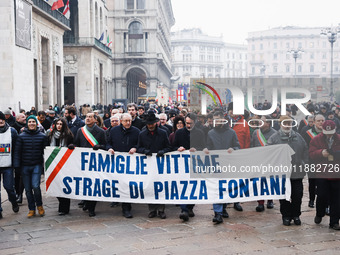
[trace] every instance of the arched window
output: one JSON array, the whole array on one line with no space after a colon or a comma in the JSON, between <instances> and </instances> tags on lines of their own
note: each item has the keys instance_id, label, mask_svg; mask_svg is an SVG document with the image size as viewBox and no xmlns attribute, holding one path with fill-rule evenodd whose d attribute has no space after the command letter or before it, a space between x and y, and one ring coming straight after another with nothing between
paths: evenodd
<instances>
[{"instance_id":1,"label":"arched window","mask_svg":"<svg viewBox=\"0 0 340 255\"><path fill-rule=\"evenodd\" d=\"M144 37L143 28L140 22L134 21L129 25L128 32L128 52L143 52L145 51L144 44Z\"/></svg>"}]
</instances>

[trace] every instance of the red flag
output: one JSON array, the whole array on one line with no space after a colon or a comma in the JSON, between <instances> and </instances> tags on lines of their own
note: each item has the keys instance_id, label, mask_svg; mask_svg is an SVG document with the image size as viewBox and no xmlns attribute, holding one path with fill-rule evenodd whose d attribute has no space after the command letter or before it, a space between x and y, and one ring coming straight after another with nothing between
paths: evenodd
<instances>
[{"instance_id":1,"label":"red flag","mask_svg":"<svg viewBox=\"0 0 340 255\"><path fill-rule=\"evenodd\" d=\"M63 0L52 0L54 1L52 6L51 9L51 10L55 10L60 8L63 7L64 7L64 3Z\"/></svg>"},{"instance_id":2,"label":"red flag","mask_svg":"<svg viewBox=\"0 0 340 255\"><path fill-rule=\"evenodd\" d=\"M63 15L68 19L70 18L70 13L69 0L67 0L66 6L65 7L63 11Z\"/></svg>"}]
</instances>

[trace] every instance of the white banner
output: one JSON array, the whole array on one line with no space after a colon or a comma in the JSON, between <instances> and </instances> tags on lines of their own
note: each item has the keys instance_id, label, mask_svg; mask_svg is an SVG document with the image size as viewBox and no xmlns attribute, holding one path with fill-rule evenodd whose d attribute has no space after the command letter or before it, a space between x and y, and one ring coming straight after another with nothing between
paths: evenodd
<instances>
[{"instance_id":1,"label":"white banner","mask_svg":"<svg viewBox=\"0 0 340 255\"><path fill-rule=\"evenodd\" d=\"M117 153L113 155L103 150L96 151L86 148L76 148L72 151L66 148L50 147L45 148L45 179L47 195L52 196L83 200L109 201L140 203L175 204L205 204L250 201L272 199L290 199L291 188L290 187L289 172L279 171L272 169L272 173L268 173L268 164L289 166L293 150L286 144L233 151L230 155L225 151L212 151L208 154L201 155L204 159L206 164L217 166L223 166L227 163L242 174L242 178L236 178L235 171L232 178L228 178L228 167L222 169L223 174L216 174L216 170L201 175L195 170L204 160L198 160L199 156L191 154L187 151L181 153L177 152L166 153L163 157L147 156L140 154ZM263 156L267 165L266 172L262 171L253 172L260 167L250 169L254 162L259 162Z\"/></svg>"}]
</instances>

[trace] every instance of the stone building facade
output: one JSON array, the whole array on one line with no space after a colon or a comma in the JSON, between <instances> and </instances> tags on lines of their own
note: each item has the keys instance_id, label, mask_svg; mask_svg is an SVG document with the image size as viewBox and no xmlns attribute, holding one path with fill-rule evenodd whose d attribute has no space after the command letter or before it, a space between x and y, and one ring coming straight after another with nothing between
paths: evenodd
<instances>
[{"instance_id":1,"label":"stone building facade","mask_svg":"<svg viewBox=\"0 0 340 255\"><path fill-rule=\"evenodd\" d=\"M112 51L107 42L108 37L113 39L112 33L108 33L108 13L107 2L102 0L74 0L70 2L70 21L71 31L65 33L63 40L64 44L64 74L65 104L70 104L74 103L78 106L85 104L108 104L112 102L113 87L112 78Z\"/></svg>"},{"instance_id":2,"label":"stone building facade","mask_svg":"<svg viewBox=\"0 0 340 255\"><path fill-rule=\"evenodd\" d=\"M115 89L113 94L113 98L120 99L128 99L129 102L137 102L139 96L149 93L156 93L159 89L166 91L170 89L172 73L171 66L170 31L175 21L170 0L115 0L109 2L108 29L109 33L114 32L113 55L113 77Z\"/></svg>"},{"instance_id":3,"label":"stone building facade","mask_svg":"<svg viewBox=\"0 0 340 255\"><path fill-rule=\"evenodd\" d=\"M2 82L0 100L0 111L10 107L17 112L21 109L29 110L33 105L39 110L46 110L50 104L63 104L64 100L63 79L63 41L62 39L64 32L70 30L69 22L59 11L51 11L50 5L42 0L16 0L14 1L2 1L0 5L0 19L1 23L0 34L0 48L1 62L0 75Z\"/></svg>"}]
</instances>

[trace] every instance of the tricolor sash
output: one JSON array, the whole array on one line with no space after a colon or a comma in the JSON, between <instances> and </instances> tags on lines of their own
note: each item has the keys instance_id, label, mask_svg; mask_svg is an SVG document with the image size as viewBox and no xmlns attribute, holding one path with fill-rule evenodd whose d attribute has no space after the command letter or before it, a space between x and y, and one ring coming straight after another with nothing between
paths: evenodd
<instances>
[{"instance_id":1,"label":"tricolor sash","mask_svg":"<svg viewBox=\"0 0 340 255\"><path fill-rule=\"evenodd\" d=\"M319 135L317 133L312 131L312 129L309 129L307 132L307 133L310 137L312 140L315 136Z\"/></svg>"},{"instance_id":2,"label":"tricolor sash","mask_svg":"<svg viewBox=\"0 0 340 255\"><path fill-rule=\"evenodd\" d=\"M305 120L307 119L303 119L304 124L307 126L308 124L309 123Z\"/></svg>"},{"instance_id":3,"label":"tricolor sash","mask_svg":"<svg viewBox=\"0 0 340 255\"><path fill-rule=\"evenodd\" d=\"M260 129L260 127L257 131L257 137L261 145L262 146L266 146L267 144L267 140L262 133Z\"/></svg>"},{"instance_id":4,"label":"tricolor sash","mask_svg":"<svg viewBox=\"0 0 340 255\"><path fill-rule=\"evenodd\" d=\"M86 140L90 143L92 147L95 145L99 144L98 142L95 138L89 131L86 127L87 126L85 126L81 128L81 130Z\"/></svg>"}]
</instances>

